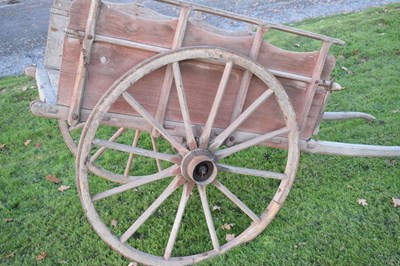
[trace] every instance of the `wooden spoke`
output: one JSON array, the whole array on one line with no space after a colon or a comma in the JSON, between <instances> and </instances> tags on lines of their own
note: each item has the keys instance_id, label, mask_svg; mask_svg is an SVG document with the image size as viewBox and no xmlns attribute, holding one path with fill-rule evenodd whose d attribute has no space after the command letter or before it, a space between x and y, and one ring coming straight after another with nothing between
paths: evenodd
<instances>
[{"instance_id":1,"label":"wooden spoke","mask_svg":"<svg viewBox=\"0 0 400 266\"><path fill-rule=\"evenodd\" d=\"M277 136L288 133L290 129L286 127L281 129L280 129L255 138L242 143L229 148L228 148L221 150L215 152L215 157L218 161L226 157L243 150L261 143Z\"/></svg>"},{"instance_id":2,"label":"wooden spoke","mask_svg":"<svg viewBox=\"0 0 400 266\"><path fill-rule=\"evenodd\" d=\"M232 113L231 122L239 116L243 109L248 92L250 87L250 83L253 76L253 73L248 70L245 71L241 82L240 87L237 93L236 100ZM253 40L253 44L250 51L249 57L254 60L257 60L263 40L266 29L264 26L259 26Z\"/></svg>"},{"instance_id":3,"label":"wooden spoke","mask_svg":"<svg viewBox=\"0 0 400 266\"><path fill-rule=\"evenodd\" d=\"M155 120L143 107L143 106L138 103L131 95L126 92L125 91L122 95L129 105L131 105L139 114L143 116L143 118L153 126L166 140L170 142L173 147L182 155L184 155L189 151L179 143L164 129L162 125Z\"/></svg>"},{"instance_id":4,"label":"wooden spoke","mask_svg":"<svg viewBox=\"0 0 400 266\"><path fill-rule=\"evenodd\" d=\"M218 168L218 170L222 172L226 172L243 175L257 176L258 177L269 178L281 180L285 180L289 177L285 174L273 172L253 169L244 168L232 166L221 164L217 164Z\"/></svg>"},{"instance_id":5,"label":"wooden spoke","mask_svg":"<svg viewBox=\"0 0 400 266\"><path fill-rule=\"evenodd\" d=\"M158 152L158 149L156 139L155 137L151 136L151 138L153 149L154 152ZM163 167L162 167L160 159L156 159L156 162L158 170L161 171L163 170Z\"/></svg>"},{"instance_id":6,"label":"wooden spoke","mask_svg":"<svg viewBox=\"0 0 400 266\"><path fill-rule=\"evenodd\" d=\"M244 122L254 113L259 106L265 102L268 98L274 94L274 92L272 89L268 89L249 106L240 116L236 119L220 134L214 139L210 145L209 149L213 151L214 151L219 147L220 147L225 140Z\"/></svg>"},{"instance_id":7,"label":"wooden spoke","mask_svg":"<svg viewBox=\"0 0 400 266\"><path fill-rule=\"evenodd\" d=\"M204 128L204 130L200 138L200 148L205 149L207 148L209 142L211 131L221 103L222 103L222 99L230 77L233 65L233 62L229 61L226 65L219 85L209 116Z\"/></svg>"},{"instance_id":8,"label":"wooden spoke","mask_svg":"<svg viewBox=\"0 0 400 266\"><path fill-rule=\"evenodd\" d=\"M132 165L133 159L135 154L134 153L130 153L129 156L125 170L124 175L125 177L129 176L129 173ZM140 130L136 130L135 133L134 139L132 145L132 147L137 147L137 146L141 132Z\"/></svg>"},{"instance_id":9,"label":"wooden spoke","mask_svg":"<svg viewBox=\"0 0 400 266\"><path fill-rule=\"evenodd\" d=\"M136 176L132 178L130 182L125 184L106 191L97 194L93 196L92 197L92 201L96 201L115 195L132 189L143 185L163 179L177 174L178 172L179 174L179 167L177 166L173 166L165 170L152 175L142 176Z\"/></svg>"},{"instance_id":10,"label":"wooden spoke","mask_svg":"<svg viewBox=\"0 0 400 266\"><path fill-rule=\"evenodd\" d=\"M106 150L106 147L101 147L91 158L91 162L93 162L97 160ZM125 128L121 128L107 141L112 142L116 140L116 139L122 135L125 130Z\"/></svg>"},{"instance_id":11,"label":"wooden spoke","mask_svg":"<svg viewBox=\"0 0 400 266\"><path fill-rule=\"evenodd\" d=\"M83 128L85 125L85 123L80 123L75 126L73 126L69 127L68 131L72 132L76 130L83 129Z\"/></svg>"},{"instance_id":12,"label":"wooden spoke","mask_svg":"<svg viewBox=\"0 0 400 266\"><path fill-rule=\"evenodd\" d=\"M126 152L142 156L158 159L171 162L173 163L177 163L179 162L181 157L178 155L170 154L166 154L152 151L123 144L97 139L96 138L93 142L94 145L96 145L115 150L119 151Z\"/></svg>"},{"instance_id":13,"label":"wooden spoke","mask_svg":"<svg viewBox=\"0 0 400 266\"><path fill-rule=\"evenodd\" d=\"M175 83L176 84L177 92L181 110L182 116L183 121L185 126L185 131L188 144L189 148L193 150L197 148L197 144L192 130L192 126L190 118L189 109L186 98L185 93L182 77L179 65L180 64L176 62L172 64L172 65Z\"/></svg>"},{"instance_id":14,"label":"wooden spoke","mask_svg":"<svg viewBox=\"0 0 400 266\"><path fill-rule=\"evenodd\" d=\"M161 122L164 120L169 98L173 80L173 73L171 65L168 65L166 71L166 72L162 86L161 92L158 105L155 116L157 121ZM179 19L176 27L174 39L172 43L171 49L174 50L181 47L183 43L191 10L190 8L181 8ZM159 136L155 130L153 130L152 135L157 137Z\"/></svg>"},{"instance_id":15,"label":"wooden spoke","mask_svg":"<svg viewBox=\"0 0 400 266\"><path fill-rule=\"evenodd\" d=\"M184 186L181 199L176 216L174 223L168 242L164 255L164 258L167 260L171 257L172 251L175 244L179 229L182 219L186 206L188 200L190 196L190 194L194 187L194 183L190 182L187 182Z\"/></svg>"},{"instance_id":16,"label":"wooden spoke","mask_svg":"<svg viewBox=\"0 0 400 266\"><path fill-rule=\"evenodd\" d=\"M212 183L236 205L247 215L255 222L259 223L260 222L260 218L252 211L251 212L250 208L246 205L228 189L219 182L219 181L216 180Z\"/></svg>"},{"instance_id":17,"label":"wooden spoke","mask_svg":"<svg viewBox=\"0 0 400 266\"><path fill-rule=\"evenodd\" d=\"M183 177L177 176L164 191L153 203L135 222L120 238L121 242L125 243L137 230L156 210L170 195L186 181Z\"/></svg>"},{"instance_id":18,"label":"wooden spoke","mask_svg":"<svg viewBox=\"0 0 400 266\"><path fill-rule=\"evenodd\" d=\"M202 204L203 209L206 219L207 224L214 249L216 252L220 252L220 247L216 232L211 213L206 194L205 186L198 185L198 188Z\"/></svg>"}]
</instances>

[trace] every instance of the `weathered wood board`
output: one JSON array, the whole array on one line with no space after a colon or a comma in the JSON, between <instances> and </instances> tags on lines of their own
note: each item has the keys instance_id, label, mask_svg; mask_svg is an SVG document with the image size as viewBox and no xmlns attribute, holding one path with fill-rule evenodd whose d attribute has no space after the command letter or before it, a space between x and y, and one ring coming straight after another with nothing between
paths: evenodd
<instances>
[{"instance_id":1,"label":"weathered wood board","mask_svg":"<svg viewBox=\"0 0 400 266\"><path fill-rule=\"evenodd\" d=\"M140 5L117 5L103 3L96 27L96 35L142 44L154 47L154 51L101 42L94 43L90 62L88 66L88 76L82 104L82 108L90 110L109 87L127 71L146 59L156 54L159 49L171 49L179 18L172 18L160 15ZM182 63L181 68L191 117L194 124L204 125L224 69L221 65L195 61ZM70 21L68 27L68 33L65 37L62 58L58 97L58 104L70 107L81 48L81 36L85 29L91 1L75 0L69 11ZM183 47L197 46L201 45L221 47L249 57L255 36L251 33L240 33L232 34L215 28L190 17L183 41ZM281 49L263 41L256 61L268 69L312 78L319 52L292 52ZM131 94L154 115L156 111L166 70L163 68L146 77L130 89ZM250 121L241 126L240 131L262 133L282 127L284 121L275 101L272 97L251 117ZM223 128L229 124L239 88L244 73L242 69L234 68L215 125L216 127ZM320 86L316 92L302 134L303 139L309 139L318 126L329 92ZM280 77L279 80L288 94L298 117L301 117L309 83ZM165 120L170 121L182 121L176 90L171 90ZM251 80L248 94L245 100L245 107L267 88L254 76ZM122 99L112 107L111 112L132 115L136 114ZM324 66L321 79L328 80L335 64L334 56L329 56Z\"/></svg>"}]
</instances>

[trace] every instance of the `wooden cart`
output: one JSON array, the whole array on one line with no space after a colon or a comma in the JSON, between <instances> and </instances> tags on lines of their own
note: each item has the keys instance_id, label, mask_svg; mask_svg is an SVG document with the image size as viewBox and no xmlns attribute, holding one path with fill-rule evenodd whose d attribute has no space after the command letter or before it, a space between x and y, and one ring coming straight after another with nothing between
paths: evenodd
<instances>
[{"instance_id":1,"label":"wooden cart","mask_svg":"<svg viewBox=\"0 0 400 266\"><path fill-rule=\"evenodd\" d=\"M57 119L65 142L76 158L77 186L84 210L94 229L109 246L129 259L146 264L178 265L195 263L220 254L242 243L248 242L262 232L279 211L290 190L296 175L300 151L353 156L400 156L400 147L387 147L315 141L310 138L317 132L322 119L362 118L373 119L370 115L359 113L323 113L333 83L329 77L335 65L335 59L328 51L332 44L344 45L344 41L219 10L175 0L156 0L160 4L173 7L172 12L177 11L177 17L162 15L137 2L128 4L107 3L97 0L55 0L52 10L44 69L37 69L36 76L41 100L30 104L34 115ZM147 254L145 249L135 243L137 231L157 210L180 187L183 195L174 206L172 230L161 254ZM136 210L132 217L137 217L120 233L108 224L104 209L116 207L114 202L135 193L138 188L172 178L167 187L148 208ZM195 215L202 212L212 248L191 254L177 255L173 252L184 215L192 215L186 204L191 196L200 198L201 211L195 209ZM215 190L249 219L241 225L241 233L231 239L222 240L209 203L209 194L206 189ZM252 200L265 204L261 211L255 211L241 200L244 195L237 195L221 183L232 177L254 178L273 191L266 202L263 196ZM265 40L272 29L320 41L320 50L312 52L292 52L276 47ZM252 30L231 33L212 26L202 19L204 14L249 24ZM280 152L278 162L269 163L264 157L260 165L243 155L242 151L254 147L269 147ZM141 173L142 164L154 163L153 172ZM238 166L228 158L243 156ZM96 184L95 178L107 181L108 187ZM74 140L73 135L80 136L79 147Z\"/></svg>"}]
</instances>

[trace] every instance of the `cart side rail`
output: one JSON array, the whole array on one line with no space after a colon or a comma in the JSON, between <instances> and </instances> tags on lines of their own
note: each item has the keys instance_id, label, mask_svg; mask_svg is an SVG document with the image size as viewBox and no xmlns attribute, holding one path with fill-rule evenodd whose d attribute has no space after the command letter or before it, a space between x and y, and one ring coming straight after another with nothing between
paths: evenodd
<instances>
[{"instance_id":1,"label":"cart side rail","mask_svg":"<svg viewBox=\"0 0 400 266\"><path fill-rule=\"evenodd\" d=\"M267 28L274 29L289 33L295 34L301 36L334 44L343 45L346 43L342 40L322 35L303 30L298 29L291 27L279 24L268 23L268 22L258 19L245 16L230 12L212 8L196 4L186 2L182 1L172 0L154 0L156 1L171 4L173 5L192 9L192 10L206 13L243 22L259 26L266 26Z\"/></svg>"}]
</instances>

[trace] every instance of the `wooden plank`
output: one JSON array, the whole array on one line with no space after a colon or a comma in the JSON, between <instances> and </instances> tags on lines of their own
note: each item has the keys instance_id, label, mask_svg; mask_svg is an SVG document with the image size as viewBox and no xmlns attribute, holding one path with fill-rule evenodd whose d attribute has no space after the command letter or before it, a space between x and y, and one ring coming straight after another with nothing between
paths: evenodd
<instances>
[{"instance_id":1,"label":"wooden plank","mask_svg":"<svg viewBox=\"0 0 400 266\"><path fill-rule=\"evenodd\" d=\"M59 70L55 70L53 69L47 68L47 72L52 89L57 100L58 92L58 85L60 77L60 72Z\"/></svg>"},{"instance_id":2,"label":"wooden plank","mask_svg":"<svg viewBox=\"0 0 400 266\"><path fill-rule=\"evenodd\" d=\"M55 104L56 102L56 96L52 87L51 84L47 71L45 69L37 68L35 77L38 88L40 100L45 103L51 104Z\"/></svg>"},{"instance_id":3,"label":"wooden plank","mask_svg":"<svg viewBox=\"0 0 400 266\"><path fill-rule=\"evenodd\" d=\"M99 22L97 26L96 33L105 36L115 37L123 40L132 41L158 46L166 48L171 48L179 19L166 17L142 6L125 4L117 4L107 3L101 10L99 17ZM71 20L68 28L75 31L85 31L87 17L89 5L87 0L78 0L72 5L70 13Z\"/></svg>"},{"instance_id":4,"label":"wooden plank","mask_svg":"<svg viewBox=\"0 0 400 266\"><path fill-rule=\"evenodd\" d=\"M62 54L65 35L65 30L69 21L68 17L51 12L50 17L48 33L46 48L45 59L45 67L48 68L59 70L61 69Z\"/></svg>"}]
</instances>

